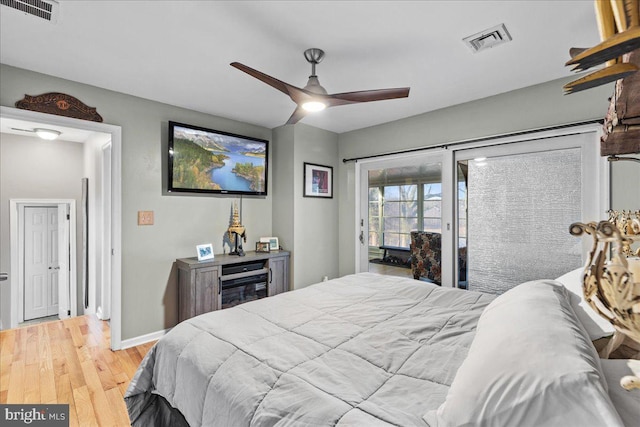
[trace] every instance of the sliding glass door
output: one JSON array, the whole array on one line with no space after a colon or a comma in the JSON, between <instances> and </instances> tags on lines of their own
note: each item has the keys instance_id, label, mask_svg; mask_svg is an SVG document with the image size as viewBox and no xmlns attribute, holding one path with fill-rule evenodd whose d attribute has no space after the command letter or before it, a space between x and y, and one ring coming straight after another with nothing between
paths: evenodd
<instances>
[{"instance_id":1,"label":"sliding glass door","mask_svg":"<svg viewBox=\"0 0 640 427\"><path fill-rule=\"evenodd\" d=\"M361 199L360 204L360 238L359 271L372 271L381 273L411 277L410 256L411 232L417 231L442 232L442 208L447 199L451 201L452 196L443 194L443 155L439 152L379 161L364 162L360 166Z\"/></svg>"},{"instance_id":2,"label":"sliding glass door","mask_svg":"<svg viewBox=\"0 0 640 427\"><path fill-rule=\"evenodd\" d=\"M568 229L572 222L605 219L608 202L608 175L606 161L599 157L597 127L585 126L577 129L545 132L524 137L497 138L493 141L463 145L437 152L431 151L400 158L380 159L359 163L360 199L358 215L361 235L357 271L379 271L379 264L386 265L403 262L403 251L409 248L412 231L423 231L442 235L441 254L442 285L499 294L524 281L545 278L552 279L581 266L589 244L570 235Z\"/></svg>"},{"instance_id":3,"label":"sliding glass door","mask_svg":"<svg viewBox=\"0 0 640 427\"><path fill-rule=\"evenodd\" d=\"M568 234L569 226L573 222L600 218L605 212L598 212L596 197L598 182L597 164L593 164L595 143L594 133L583 133L521 143L459 151L456 155L458 182L466 187L466 192L459 198L458 233L459 249L463 254L465 281L459 280L459 286L484 292L499 294L523 282L542 278L553 279L583 265L583 249L580 240Z\"/></svg>"}]
</instances>

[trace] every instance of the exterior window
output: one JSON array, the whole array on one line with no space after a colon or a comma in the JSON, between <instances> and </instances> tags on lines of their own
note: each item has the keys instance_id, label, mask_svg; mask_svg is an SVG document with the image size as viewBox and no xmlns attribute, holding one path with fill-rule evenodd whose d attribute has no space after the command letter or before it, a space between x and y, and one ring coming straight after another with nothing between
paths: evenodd
<instances>
[{"instance_id":1,"label":"exterior window","mask_svg":"<svg viewBox=\"0 0 640 427\"><path fill-rule=\"evenodd\" d=\"M431 183L429 184L423 184L423 226L421 231L441 232L441 214L442 192L442 187L441 183Z\"/></svg>"},{"instance_id":2,"label":"exterior window","mask_svg":"<svg viewBox=\"0 0 640 427\"><path fill-rule=\"evenodd\" d=\"M383 244L388 246L405 247L409 248L410 242L410 232L418 229L418 210L417 185L403 185L399 186L387 186L383 187Z\"/></svg>"},{"instance_id":3,"label":"exterior window","mask_svg":"<svg viewBox=\"0 0 640 427\"><path fill-rule=\"evenodd\" d=\"M441 232L441 198L442 186L440 182L419 184L373 186L369 188L369 224L368 243L371 248L376 248L383 245L410 248L410 231L424 231Z\"/></svg>"},{"instance_id":4,"label":"exterior window","mask_svg":"<svg viewBox=\"0 0 640 427\"><path fill-rule=\"evenodd\" d=\"M381 205L382 200L381 189L378 187L369 187L369 237L369 246L378 247L382 245L382 230L380 229L381 223L380 219L381 217L382 203Z\"/></svg>"}]
</instances>

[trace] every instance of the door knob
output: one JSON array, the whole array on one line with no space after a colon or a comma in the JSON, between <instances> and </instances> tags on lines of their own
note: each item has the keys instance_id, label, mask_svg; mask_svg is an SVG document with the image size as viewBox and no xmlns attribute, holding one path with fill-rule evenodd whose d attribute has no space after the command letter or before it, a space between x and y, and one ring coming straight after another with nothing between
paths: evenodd
<instances>
[{"instance_id":1,"label":"door knob","mask_svg":"<svg viewBox=\"0 0 640 427\"><path fill-rule=\"evenodd\" d=\"M5 272L1 273L0 274L0 281L4 281L8 280L8 273L3 273Z\"/></svg>"}]
</instances>

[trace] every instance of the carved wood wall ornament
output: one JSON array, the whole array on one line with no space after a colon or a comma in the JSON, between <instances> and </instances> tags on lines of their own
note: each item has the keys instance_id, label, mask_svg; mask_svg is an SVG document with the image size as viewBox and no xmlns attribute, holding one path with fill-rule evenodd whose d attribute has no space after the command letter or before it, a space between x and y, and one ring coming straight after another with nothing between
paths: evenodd
<instances>
[{"instance_id":1,"label":"carved wood wall ornament","mask_svg":"<svg viewBox=\"0 0 640 427\"><path fill-rule=\"evenodd\" d=\"M97 113L96 108L88 106L81 101L74 97L63 93L53 92L33 96L25 94L25 97L21 100L16 102L15 106L18 108L33 111L63 116L97 122L103 122L102 117Z\"/></svg>"},{"instance_id":2,"label":"carved wood wall ornament","mask_svg":"<svg viewBox=\"0 0 640 427\"><path fill-rule=\"evenodd\" d=\"M564 86L566 95L615 81L615 88L604 123L603 135L600 142L600 156L613 156L640 153L640 0L595 0L596 19L602 42L591 48L571 48L569 53L572 58L565 65L574 66L573 71L582 71L606 62L606 67L589 74Z\"/></svg>"},{"instance_id":3,"label":"carved wood wall ornament","mask_svg":"<svg viewBox=\"0 0 640 427\"><path fill-rule=\"evenodd\" d=\"M636 73L623 79L616 81L613 95L610 100L608 111L604 123L604 133L601 139L601 156L640 153L640 73ZM640 66L640 49L624 55L626 61Z\"/></svg>"}]
</instances>

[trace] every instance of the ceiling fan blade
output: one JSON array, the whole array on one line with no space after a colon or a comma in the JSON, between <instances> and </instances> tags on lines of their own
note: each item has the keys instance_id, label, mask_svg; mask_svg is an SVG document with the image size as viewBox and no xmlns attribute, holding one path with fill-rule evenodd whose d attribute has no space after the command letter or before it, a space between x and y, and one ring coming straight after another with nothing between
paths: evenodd
<instances>
[{"instance_id":1,"label":"ceiling fan blade","mask_svg":"<svg viewBox=\"0 0 640 427\"><path fill-rule=\"evenodd\" d=\"M304 90L291 85L261 72L238 62L232 62L231 66L240 70L286 94L295 102L299 103L308 96Z\"/></svg>"},{"instance_id":2,"label":"ceiling fan blade","mask_svg":"<svg viewBox=\"0 0 640 427\"><path fill-rule=\"evenodd\" d=\"M286 124L295 124L299 121L306 116L307 112L302 108L299 105L294 111L290 118L288 120Z\"/></svg>"},{"instance_id":3,"label":"ceiling fan blade","mask_svg":"<svg viewBox=\"0 0 640 427\"><path fill-rule=\"evenodd\" d=\"M329 106L334 106L345 105L355 103L368 102L409 97L410 88L407 87L403 88L396 88L350 92L333 94L327 96Z\"/></svg>"}]
</instances>

